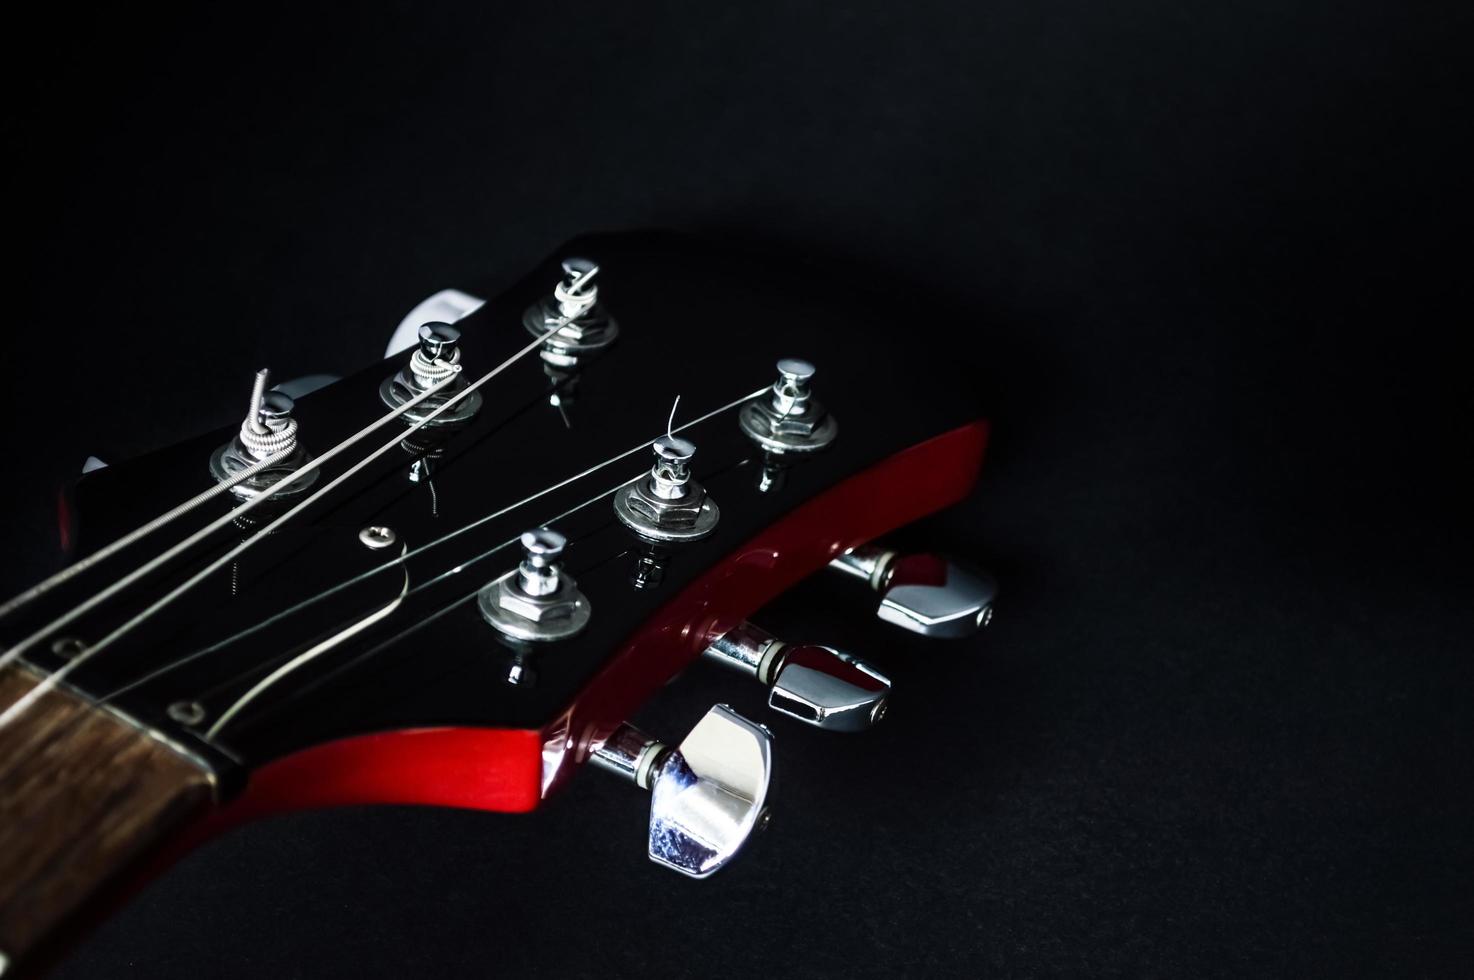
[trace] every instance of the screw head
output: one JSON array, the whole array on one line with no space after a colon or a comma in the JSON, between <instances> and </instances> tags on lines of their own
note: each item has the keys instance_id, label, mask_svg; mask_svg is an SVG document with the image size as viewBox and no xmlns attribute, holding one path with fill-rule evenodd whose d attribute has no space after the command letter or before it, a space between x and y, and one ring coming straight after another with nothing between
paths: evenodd
<instances>
[{"instance_id":1,"label":"screw head","mask_svg":"<svg viewBox=\"0 0 1474 980\"><path fill-rule=\"evenodd\" d=\"M362 544L371 550L382 550L391 546L397 541L397 535L391 528L384 526L369 526L360 530L359 537Z\"/></svg>"},{"instance_id":2,"label":"screw head","mask_svg":"<svg viewBox=\"0 0 1474 980\"><path fill-rule=\"evenodd\" d=\"M191 701L179 701L170 704L167 709L167 713L171 719L187 726L195 726L201 723L206 717L206 710L199 702Z\"/></svg>"},{"instance_id":3,"label":"screw head","mask_svg":"<svg viewBox=\"0 0 1474 980\"><path fill-rule=\"evenodd\" d=\"M51 647L52 653L66 659L71 659L86 651L86 645L79 637L69 636L56 640Z\"/></svg>"}]
</instances>

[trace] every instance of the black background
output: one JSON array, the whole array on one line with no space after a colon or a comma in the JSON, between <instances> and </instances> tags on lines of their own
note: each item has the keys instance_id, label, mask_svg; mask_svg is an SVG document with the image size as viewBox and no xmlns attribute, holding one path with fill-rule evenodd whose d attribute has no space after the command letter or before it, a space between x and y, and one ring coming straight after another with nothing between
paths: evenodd
<instances>
[{"instance_id":1,"label":"black background","mask_svg":"<svg viewBox=\"0 0 1474 980\"><path fill-rule=\"evenodd\" d=\"M6 37L9 270L24 305L5 333L4 591L14 591L56 563L52 496L88 453L117 459L235 419L251 371L268 363L283 377L368 363L412 304L444 285L507 282L580 230L662 226L755 236L919 296L972 314L949 324L892 323L879 329L942 329L915 356L971 359L997 411L995 448L977 496L911 536L994 566L1007 589L996 625L982 641L936 647L871 627L862 602L833 585L810 585L769 612L768 625L874 654L899 682L895 710L871 737L830 738L778 724L782 802L774 827L739 864L705 884L677 880L642 857L643 799L612 780L585 778L534 818L387 809L304 814L248 828L188 858L80 947L61 976L1221 974L1319 972L1466 975L1474 965L1469 538L1469 365L1452 352L1469 319L1457 135L1468 128L1467 4L987 0L978 3L373 5L322 13L268 3L186 12L54 9ZM757 711L757 692L702 670L675 684L646 720L677 731L717 697Z\"/></svg>"}]
</instances>

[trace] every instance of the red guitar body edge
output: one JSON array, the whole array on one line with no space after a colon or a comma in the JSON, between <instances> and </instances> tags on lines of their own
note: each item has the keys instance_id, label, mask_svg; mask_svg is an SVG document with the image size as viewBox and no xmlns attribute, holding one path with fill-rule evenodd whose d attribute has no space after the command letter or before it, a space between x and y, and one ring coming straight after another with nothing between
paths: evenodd
<instances>
[{"instance_id":1,"label":"red guitar body edge","mask_svg":"<svg viewBox=\"0 0 1474 980\"><path fill-rule=\"evenodd\" d=\"M718 637L843 552L962 500L976 483L988 437L988 424L980 419L903 450L813 498L752 539L671 599L589 682L559 717L541 730L444 727L388 731L334 740L282 757L254 771L242 792L197 825L173 855L242 822L278 813L334 806L373 804L425 805L507 812L529 812L566 782L594 748Z\"/></svg>"}]
</instances>

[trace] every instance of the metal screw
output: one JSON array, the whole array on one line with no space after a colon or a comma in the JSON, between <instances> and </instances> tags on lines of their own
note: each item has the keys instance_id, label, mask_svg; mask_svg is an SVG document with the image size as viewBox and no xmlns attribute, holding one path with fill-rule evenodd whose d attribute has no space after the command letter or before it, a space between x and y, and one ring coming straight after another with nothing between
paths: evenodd
<instances>
[{"instance_id":1,"label":"metal screw","mask_svg":"<svg viewBox=\"0 0 1474 980\"><path fill-rule=\"evenodd\" d=\"M191 727L199 725L206 718L206 709L200 703L192 701L179 701L169 705L166 712L170 718L179 723Z\"/></svg>"},{"instance_id":2,"label":"metal screw","mask_svg":"<svg viewBox=\"0 0 1474 980\"><path fill-rule=\"evenodd\" d=\"M54 655L67 659L75 658L86 650L86 645L80 638L68 636L58 639L52 645L51 649Z\"/></svg>"},{"instance_id":3,"label":"metal screw","mask_svg":"<svg viewBox=\"0 0 1474 980\"><path fill-rule=\"evenodd\" d=\"M368 526L359 531L359 537L362 544L371 550L382 550L391 546L397 541L397 536L391 528L384 526Z\"/></svg>"}]
</instances>

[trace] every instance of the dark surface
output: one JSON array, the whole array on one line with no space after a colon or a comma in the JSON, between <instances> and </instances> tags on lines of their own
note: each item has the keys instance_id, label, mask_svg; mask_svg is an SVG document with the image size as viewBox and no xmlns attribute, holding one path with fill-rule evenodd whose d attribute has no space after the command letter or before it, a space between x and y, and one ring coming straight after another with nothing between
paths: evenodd
<instances>
[{"instance_id":1,"label":"dark surface","mask_svg":"<svg viewBox=\"0 0 1474 980\"><path fill-rule=\"evenodd\" d=\"M966 323L894 325L918 336L918 356L969 357L998 407L995 449L979 495L914 535L993 564L1007 590L996 626L984 641L936 648L872 628L859 601L821 585L770 611L768 626L876 654L896 675L899 697L883 728L864 739L825 738L779 723L782 806L773 829L741 864L704 885L675 880L642 858L643 799L609 780L583 779L539 817L369 811L305 815L247 829L192 856L80 949L63 976L575 975L1294 974L1467 975L1473 965L1469 488L1456 474L1470 453L1467 370L1446 335L1468 322L1462 190L1468 165L1450 144L1467 125L1467 5L1133 3L727 5L718 9L475 5L310 15L295 7L172 14L57 10L30 31L8 33L10 205L35 217L7 225L25 306L7 333L6 591L49 568L51 492L89 454L125 456L234 419L248 373L267 362L282 376L365 364L406 309L432 290L489 276L509 282L556 243L583 229L660 225L744 232L975 311ZM705 670L680 681L651 709L650 726L678 731L718 696L755 711L757 691Z\"/></svg>"}]
</instances>

